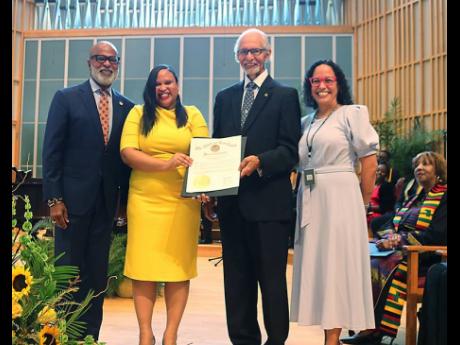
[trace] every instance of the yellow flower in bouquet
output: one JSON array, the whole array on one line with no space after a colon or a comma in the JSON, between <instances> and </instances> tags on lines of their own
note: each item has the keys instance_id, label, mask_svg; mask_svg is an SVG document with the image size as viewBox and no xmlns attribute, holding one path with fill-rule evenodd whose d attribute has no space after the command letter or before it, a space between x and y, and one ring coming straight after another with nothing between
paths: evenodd
<instances>
[{"instance_id":1,"label":"yellow flower in bouquet","mask_svg":"<svg viewBox=\"0 0 460 345\"><path fill-rule=\"evenodd\" d=\"M61 344L59 340L59 330L57 326L44 326L40 332L39 335L39 345L59 345Z\"/></svg>"},{"instance_id":2,"label":"yellow flower in bouquet","mask_svg":"<svg viewBox=\"0 0 460 345\"><path fill-rule=\"evenodd\" d=\"M33 278L28 269L24 268L24 266L17 266L13 268L12 275L12 289L13 299L19 300L24 296L29 295Z\"/></svg>"},{"instance_id":3,"label":"yellow flower in bouquet","mask_svg":"<svg viewBox=\"0 0 460 345\"><path fill-rule=\"evenodd\" d=\"M52 308L50 308L47 306L45 306L39 313L37 317L37 319L40 324L44 324L51 323L55 322L57 317L56 311Z\"/></svg>"},{"instance_id":4,"label":"yellow flower in bouquet","mask_svg":"<svg viewBox=\"0 0 460 345\"><path fill-rule=\"evenodd\" d=\"M21 316L22 314L23 309L21 305L19 304L17 300L13 299L12 302L12 319L15 319Z\"/></svg>"}]
</instances>

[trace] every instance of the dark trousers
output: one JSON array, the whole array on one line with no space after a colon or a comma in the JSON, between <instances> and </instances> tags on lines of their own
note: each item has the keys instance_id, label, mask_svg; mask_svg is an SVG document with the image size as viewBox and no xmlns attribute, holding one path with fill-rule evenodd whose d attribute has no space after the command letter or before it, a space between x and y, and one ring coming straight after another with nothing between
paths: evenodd
<instances>
[{"instance_id":1,"label":"dark trousers","mask_svg":"<svg viewBox=\"0 0 460 345\"><path fill-rule=\"evenodd\" d=\"M200 243L212 243L212 222L205 217L204 212L202 207L201 212L201 216L200 237Z\"/></svg>"},{"instance_id":2,"label":"dark trousers","mask_svg":"<svg viewBox=\"0 0 460 345\"><path fill-rule=\"evenodd\" d=\"M266 345L283 345L288 336L289 322L286 271L288 248L289 222L248 222L241 216L236 203L233 208L219 214L223 249L224 280L227 324L229 335L233 345L261 345L261 334L257 318L258 284L261 291L264 323L268 338Z\"/></svg>"},{"instance_id":3,"label":"dark trousers","mask_svg":"<svg viewBox=\"0 0 460 345\"><path fill-rule=\"evenodd\" d=\"M55 265L72 265L79 267L81 283L78 290L74 296L75 301L80 302L84 300L90 290L93 290L95 295L106 289L107 279L108 257L113 219L107 215L102 190L101 190L94 206L88 214L81 216L69 216L70 220L69 226L65 230L57 227L55 233L55 255L65 252L62 258L61 257ZM86 322L86 330L83 335L82 338L86 335L92 335L97 340L99 335L102 319L104 294L100 294L98 298L93 298L90 302L90 307L88 311L83 314L80 320Z\"/></svg>"},{"instance_id":4,"label":"dark trousers","mask_svg":"<svg viewBox=\"0 0 460 345\"><path fill-rule=\"evenodd\" d=\"M428 272L425 285L422 306L419 312L420 314L420 324L417 345L447 345L447 263L440 263L431 266Z\"/></svg>"}]
</instances>

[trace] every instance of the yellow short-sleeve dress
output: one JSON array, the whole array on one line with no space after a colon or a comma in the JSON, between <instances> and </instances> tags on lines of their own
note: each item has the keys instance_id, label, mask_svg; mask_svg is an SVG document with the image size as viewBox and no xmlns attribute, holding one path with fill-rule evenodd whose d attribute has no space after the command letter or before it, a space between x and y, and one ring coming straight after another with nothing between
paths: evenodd
<instances>
[{"instance_id":1,"label":"yellow short-sleeve dress","mask_svg":"<svg viewBox=\"0 0 460 345\"><path fill-rule=\"evenodd\" d=\"M194 199L180 197L185 170L184 166L176 169L162 172L145 172L133 169L130 178L127 211L128 233L124 275L132 279L147 281L171 282L189 280L197 275L196 261L200 216L200 202ZM157 107L156 111L157 121L146 138L141 132L142 105L137 105L130 111L124 125L121 139L120 150L131 146L159 159L168 160L177 152L188 153L191 137L208 137L208 128L200 111L194 106L185 106L188 117L187 125L177 129L175 111Z\"/></svg>"}]
</instances>

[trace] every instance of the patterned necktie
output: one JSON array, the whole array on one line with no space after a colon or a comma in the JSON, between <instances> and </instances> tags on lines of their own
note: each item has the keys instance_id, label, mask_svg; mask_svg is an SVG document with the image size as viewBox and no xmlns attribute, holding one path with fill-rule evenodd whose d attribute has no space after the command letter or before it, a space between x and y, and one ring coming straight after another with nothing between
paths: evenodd
<instances>
[{"instance_id":1,"label":"patterned necktie","mask_svg":"<svg viewBox=\"0 0 460 345\"><path fill-rule=\"evenodd\" d=\"M103 134L105 146L108 142L109 124L109 101L107 92L101 89L100 90L100 96L98 108Z\"/></svg>"},{"instance_id":2,"label":"patterned necktie","mask_svg":"<svg viewBox=\"0 0 460 345\"><path fill-rule=\"evenodd\" d=\"M254 101L254 91L257 87L258 86L252 81L248 83L246 87L247 89L245 94L241 111L241 128L242 128L244 124Z\"/></svg>"}]
</instances>

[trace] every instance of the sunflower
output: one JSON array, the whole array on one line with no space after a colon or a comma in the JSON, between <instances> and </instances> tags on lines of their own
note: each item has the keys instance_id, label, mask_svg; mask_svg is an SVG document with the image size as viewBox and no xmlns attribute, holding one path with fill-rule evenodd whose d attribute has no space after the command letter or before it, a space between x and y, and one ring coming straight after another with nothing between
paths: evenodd
<instances>
[{"instance_id":1,"label":"sunflower","mask_svg":"<svg viewBox=\"0 0 460 345\"><path fill-rule=\"evenodd\" d=\"M39 334L39 345L60 345L59 338L59 330L57 326L51 326L45 325L41 330Z\"/></svg>"},{"instance_id":2,"label":"sunflower","mask_svg":"<svg viewBox=\"0 0 460 345\"><path fill-rule=\"evenodd\" d=\"M17 300L21 299L23 295L27 296L30 292L30 287L32 283L33 278L30 273L28 269L26 269L22 266L18 266L13 269L12 274L12 288L13 298Z\"/></svg>"},{"instance_id":3,"label":"sunflower","mask_svg":"<svg viewBox=\"0 0 460 345\"><path fill-rule=\"evenodd\" d=\"M37 319L40 324L46 324L51 323L55 321L57 316L56 311L48 306L45 306L39 313Z\"/></svg>"},{"instance_id":4,"label":"sunflower","mask_svg":"<svg viewBox=\"0 0 460 345\"><path fill-rule=\"evenodd\" d=\"M23 309L21 305L14 299L12 301L12 319L15 319L23 315L22 314Z\"/></svg>"}]
</instances>

